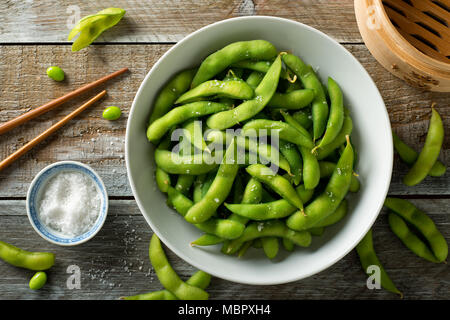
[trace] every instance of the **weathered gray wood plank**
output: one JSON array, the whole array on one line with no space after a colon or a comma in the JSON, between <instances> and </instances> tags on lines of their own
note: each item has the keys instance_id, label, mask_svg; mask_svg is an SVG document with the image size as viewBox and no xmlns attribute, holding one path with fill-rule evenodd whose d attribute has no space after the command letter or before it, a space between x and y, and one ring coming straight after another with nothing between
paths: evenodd
<instances>
[{"instance_id":1,"label":"weathered gray wood plank","mask_svg":"<svg viewBox=\"0 0 450 320\"><path fill-rule=\"evenodd\" d=\"M157 1L153 0L143 1L130 0L117 2L111 0L101 1L63 0L37 1L5 0L0 3L0 43L11 43L30 42L34 43L51 42L67 42L67 36L70 30L75 10L79 10L81 17L92 14L110 6L123 8L128 11L124 18L114 29L104 33L97 41L104 42L177 42L190 33L211 23L229 18L250 15L269 15L287 18L307 24L324 32L343 42L360 42L361 38L355 20L352 0L308 0L304 1L270 0L222 0L218 1L204 0Z\"/></svg>"},{"instance_id":2,"label":"weathered gray wood plank","mask_svg":"<svg viewBox=\"0 0 450 320\"><path fill-rule=\"evenodd\" d=\"M133 200L114 200L110 202L110 211L103 228L95 238L80 246L64 248L48 243L36 234L27 219L25 208L25 201L19 200L0 201L0 238L25 249L50 251L56 254L56 264L49 272L49 282L42 290L35 292L28 289L27 284L33 272L12 267L0 261L0 299L116 299L121 296L161 289L148 260L148 242L151 236L151 231ZM233 283L214 278L208 290L212 299L337 299L389 299L397 297L383 290L370 291L365 287L366 277L361 269L356 253L352 251L343 259L325 271L306 279L288 284L273 286L252 286ZM383 210L374 227L374 236L375 246L379 257L390 276L396 284L405 294L405 299L450 299L450 268L445 264L435 264L422 260L407 250L391 232L387 224L386 214ZM412 200L419 208L425 208L447 240L450 241L450 199L438 200ZM68 265L79 265L81 272L81 290L70 290L65 286L68 276L66 272ZM170 252L168 252L169 259L178 273L185 279L194 272L193 268Z\"/></svg>"},{"instance_id":3,"label":"weathered gray wood plank","mask_svg":"<svg viewBox=\"0 0 450 320\"><path fill-rule=\"evenodd\" d=\"M131 196L131 190L128 184L124 159L124 139L127 116L135 94L142 80L151 67L171 45L118 45L94 46L81 53L71 53L69 45L55 46L0 46L0 95L2 99L0 106L0 122L9 120L29 110L103 75L128 65L131 72L107 84L108 97L72 121L49 139L38 146L10 167L0 173L0 197L24 197L29 184L37 172L47 165L60 160L77 160L91 165L103 178L110 194L114 196ZM347 49L360 61L372 76L385 100L394 130L419 151L424 142L430 113L429 107L432 101L438 102L437 107L443 118L446 131L450 133L450 95L426 92L409 87L386 71L378 64L363 45L346 45ZM0 157L4 158L79 105L91 95L89 93L65 104L57 109L39 117L4 135L0 140ZM391 189L391 194L421 194L448 195L450 190L450 177L448 173L440 178L429 178L414 188L403 186L401 179L408 169L396 159ZM60 65L67 73L67 81L57 84L45 75L45 69L52 64ZM124 113L121 119L114 122L101 119L102 108L109 105L116 105L121 107ZM450 136L447 133L440 159L448 165L450 161Z\"/></svg>"}]
</instances>

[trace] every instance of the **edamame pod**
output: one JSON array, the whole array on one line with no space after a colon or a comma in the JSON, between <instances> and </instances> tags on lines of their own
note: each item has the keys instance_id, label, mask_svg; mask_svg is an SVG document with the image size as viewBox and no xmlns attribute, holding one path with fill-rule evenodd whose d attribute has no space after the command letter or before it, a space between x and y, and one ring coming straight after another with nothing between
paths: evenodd
<instances>
[{"instance_id":1,"label":"edamame pod","mask_svg":"<svg viewBox=\"0 0 450 320\"><path fill-rule=\"evenodd\" d=\"M239 237L242 233L245 227L244 225L236 221L232 221L228 219L223 219L211 218L206 221L201 223L194 224L194 226L203 231L210 234L226 239L233 239ZM168 191L168 203L181 215L185 217L190 208L195 204L192 201L177 190L171 187L170 187Z\"/></svg>"},{"instance_id":2,"label":"edamame pod","mask_svg":"<svg viewBox=\"0 0 450 320\"><path fill-rule=\"evenodd\" d=\"M405 143L396 135L394 131L392 131L394 148L397 152L402 160L407 164L411 166L415 163L419 155L417 152ZM446 171L446 166L441 162L438 159L428 173L429 176L438 177L443 175Z\"/></svg>"},{"instance_id":3,"label":"edamame pod","mask_svg":"<svg viewBox=\"0 0 450 320\"><path fill-rule=\"evenodd\" d=\"M239 168L239 165L235 158L235 141L233 141L228 148L222 162L219 167L217 174L211 186L201 201L193 205L186 214L185 218L188 222L196 224L204 222L210 218L221 204L224 202L231 190L235 178Z\"/></svg>"},{"instance_id":4,"label":"edamame pod","mask_svg":"<svg viewBox=\"0 0 450 320\"><path fill-rule=\"evenodd\" d=\"M348 192L353 172L354 151L347 135L347 144L326 187L324 192L320 195L305 208L304 214L300 212L296 212L288 218L286 222L289 228L296 230L305 230L315 226L320 221L327 217L335 211Z\"/></svg>"},{"instance_id":5,"label":"edamame pod","mask_svg":"<svg viewBox=\"0 0 450 320\"><path fill-rule=\"evenodd\" d=\"M287 93L281 93L275 92L271 99L267 105L268 108L276 108L292 110L296 110L301 109L306 107L310 104L314 97L314 90L310 89L303 89L301 90L297 90Z\"/></svg>"},{"instance_id":6,"label":"edamame pod","mask_svg":"<svg viewBox=\"0 0 450 320\"><path fill-rule=\"evenodd\" d=\"M0 258L6 262L14 266L36 271L41 271L49 269L53 266L55 261L55 257L53 253L43 252L31 252L23 250L12 245L4 242L0 240Z\"/></svg>"},{"instance_id":7,"label":"edamame pod","mask_svg":"<svg viewBox=\"0 0 450 320\"><path fill-rule=\"evenodd\" d=\"M302 178L302 173L303 169L302 160L299 152L295 144L279 139L279 149L280 151L286 159L289 164L290 170L293 177L294 184L297 185L299 184Z\"/></svg>"},{"instance_id":8,"label":"edamame pod","mask_svg":"<svg viewBox=\"0 0 450 320\"><path fill-rule=\"evenodd\" d=\"M274 61L264 61L258 60L260 61L250 60L243 60L233 64L232 66L250 70L263 74L268 72L273 62ZM286 70L282 69L280 74L280 78L287 79L289 79L289 76Z\"/></svg>"},{"instance_id":9,"label":"edamame pod","mask_svg":"<svg viewBox=\"0 0 450 320\"><path fill-rule=\"evenodd\" d=\"M229 254L233 254L239 250L243 243L256 239L270 236L286 238L292 241L296 245L304 247L308 247L311 243L311 236L309 232L305 231L295 231L290 229L286 226L284 222L277 220L270 220L272 221L260 222L253 222L248 225L245 229L241 237L238 238L231 241L230 245L226 253Z\"/></svg>"},{"instance_id":10,"label":"edamame pod","mask_svg":"<svg viewBox=\"0 0 450 320\"><path fill-rule=\"evenodd\" d=\"M414 234L409 228L403 219L394 213L389 213L388 218L389 224L391 229L396 236L402 241L404 245L414 253L420 257L434 263L439 263L439 262L434 255L423 241Z\"/></svg>"},{"instance_id":11,"label":"edamame pod","mask_svg":"<svg viewBox=\"0 0 450 320\"><path fill-rule=\"evenodd\" d=\"M245 82L241 80L227 80L223 81L217 80L211 80L203 83L185 93L178 98L175 102L177 104L182 104L195 101L200 98L205 97L217 95L228 98L243 100L248 100L253 98L254 92L252 88Z\"/></svg>"},{"instance_id":12,"label":"edamame pod","mask_svg":"<svg viewBox=\"0 0 450 320\"><path fill-rule=\"evenodd\" d=\"M298 76L306 89L313 89L315 92L315 96L312 105L313 131L314 140L320 138L325 130L328 117L328 106L324 90L320 81L311 66L306 65L301 59L294 55L290 54L282 54L282 59L286 66Z\"/></svg>"},{"instance_id":13,"label":"edamame pod","mask_svg":"<svg viewBox=\"0 0 450 320\"><path fill-rule=\"evenodd\" d=\"M421 182L428 174L438 158L442 145L444 137L444 129L442 120L438 112L432 106L432 114L426 139L424 146L419 155L416 161L404 178L403 181L407 186L414 186Z\"/></svg>"},{"instance_id":14,"label":"edamame pod","mask_svg":"<svg viewBox=\"0 0 450 320\"><path fill-rule=\"evenodd\" d=\"M173 269L168 261L160 242L159 238L153 233L150 243L149 250L149 255L151 263L152 264L156 274L162 285L179 299L184 300L207 300L209 295L206 291L197 287L188 284L182 281Z\"/></svg>"},{"instance_id":15,"label":"edamame pod","mask_svg":"<svg viewBox=\"0 0 450 320\"><path fill-rule=\"evenodd\" d=\"M275 258L279 250L279 245L278 238L276 237L263 237L262 239L261 237L263 251L268 258L271 259Z\"/></svg>"},{"instance_id":16,"label":"edamame pod","mask_svg":"<svg viewBox=\"0 0 450 320\"><path fill-rule=\"evenodd\" d=\"M308 148L311 150L314 146L314 144L310 138L304 135L299 133L296 129L289 124L281 121L277 121L262 119L257 119L248 122L244 125L242 129L242 133L247 136L252 136L271 135L277 133L280 139Z\"/></svg>"},{"instance_id":17,"label":"edamame pod","mask_svg":"<svg viewBox=\"0 0 450 320\"><path fill-rule=\"evenodd\" d=\"M189 140L194 147L200 150L208 152L210 151L207 147L206 143L203 137L202 126L202 122L198 120L194 119L192 119L188 121L183 125L183 129L187 131L183 134L183 139L185 138L189 139Z\"/></svg>"},{"instance_id":18,"label":"edamame pod","mask_svg":"<svg viewBox=\"0 0 450 320\"><path fill-rule=\"evenodd\" d=\"M370 230L356 247L357 252L364 272L371 276L371 272L367 269L371 266L378 266L380 270L381 286L385 289L389 291L400 295L401 298L404 295L397 289L395 285L389 277L381 263L378 258L373 247L372 230Z\"/></svg>"},{"instance_id":19,"label":"edamame pod","mask_svg":"<svg viewBox=\"0 0 450 320\"><path fill-rule=\"evenodd\" d=\"M159 167L156 168L155 176L156 182L158 187L161 192L166 193L167 193L169 186L170 188L171 182L170 175L168 174L163 170Z\"/></svg>"},{"instance_id":20,"label":"edamame pod","mask_svg":"<svg viewBox=\"0 0 450 320\"><path fill-rule=\"evenodd\" d=\"M225 239L212 234L205 234L203 235L194 241L189 244L192 246L208 246L215 245L221 243L225 241Z\"/></svg>"},{"instance_id":21,"label":"edamame pod","mask_svg":"<svg viewBox=\"0 0 450 320\"><path fill-rule=\"evenodd\" d=\"M290 172L290 165L288 161L279 153L277 149L273 147L269 144L264 143L260 143L253 138L249 138L242 135L235 135L231 133L225 131L215 130L209 130L207 134L206 139L214 143L225 144L230 142L234 138L238 148L248 150L249 152L259 156L262 162L270 162L279 167L287 172Z\"/></svg>"},{"instance_id":22,"label":"edamame pod","mask_svg":"<svg viewBox=\"0 0 450 320\"><path fill-rule=\"evenodd\" d=\"M150 124L167 113L173 105L179 96L188 90L194 76L196 72L196 69L191 69L180 72L176 75L162 88L157 97L155 101L149 123Z\"/></svg>"},{"instance_id":23,"label":"edamame pod","mask_svg":"<svg viewBox=\"0 0 450 320\"><path fill-rule=\"evenodd\" d=\"M316 157L318 160L322 160L326 158L330 155L338 148L345 143L347 134L349 136L352 134L353 124L351 117L347 114L344 118L344 122L342 128L340 132L332 142L316 150ZM320 140L319 139L318 144L320 144Z\"/></svg>"},{"instance_id":24,"label":"edamame pod","mask_svg":"<svg viewBox=\"0 0 450 320\"><path fill-rule=\"evenodd\" d=\"M166 114L160 118L156 120L148 127L147 132L147 137L149 141L153 142L157 141L161 138L173 127L190 119L195 118L225 110L228 109L226 105L220 103L205 101L198 101L177 107L173 109Z\"/></svg>"},{"instance_id":25,"label":"edamame pod","mask_svg":"<svg viewBox=\"0 0 450 320\"><path fill-rule=\"evenodd\" d=\"M263 165L259 164L253 164L246 168L246 170L249 174L268 186L274 191L286 200L291 204L302 211L303 211L303 203L296 191L292 186L287 179L275 173L269 168Z\"/></svg>"},{"instance_id":26,"label":"edamame pod","mask_svg":"<svg viewBox=\"0 0 450 320\"><path fill-rule=\"evenodd\" d=\"M191 175L188 175L182 174L178 176L177 182L174 188L183 194L186 195L189 191L191 187L194 182L195 176Z\"/></svg>"},{"instance_id":27,"label":"edamame pod","mask_svg":"<svg viewBox=\"0 0 450 320\"><path fill-rule=\"evenodd\" d=\"M336 163L331 162L327 161L319 161L320 174L320 178L327 178L331 176L336 166ZM351 178L351 182L350 184L349 191L354 193L359 191L360 187L360 183L357 177L353 174Z\"/></svg>"},{"instance_id":28,"label":"edamame pod","mask_svg":"<svg viewBox=\"0 0 450 320\"><path fill-rule=\"evenodd\" d=\"M189 155L185 156L181 156L173 152L168 151L160 149L155 149L155 159L156 165L164 171L169 174L177 174L198 175L210 172L219 166L215 163L215 157L220 156L220 152L214 155L200 154Z\"/></svg>"},{"instance_id":29,"label":"edamame pod","mask_svg":"<svg viewBox=\"0 0 450 320\"><path fill-rule=\"evenodd\" d=\"M275 60L270 69L256 89L254 90L255 96L252 100L248 100L231 110L219 112L210 116L207 120L207 124L209 128L222 130L233 126L251 118L262 110L270 100L275 92L278 84L281 67L281 60L279 55Z\"/></svg>"},{"instance_id":30,"label":"edamame pod","mask_svg":"<svg viewBox=\"0 0 450 320\"><path fill-rule=\"evenodd\" d=\"M317 147L320 148L330 143L334 140L341 130L343 125L344 120L344 116L343 95L341 90L338 84L330 77L328 79L328 90L331 102L329 116L328 121L326 126L326 130L324 135Z\"/></svg>"},{"instance_id":31,"label":"edamame pod","mask_svg":"<svg viewBox=\"0 0 450 320\"><path fill-rule=\"evenodd\" d=\"M232 43L210 55L202 62L192 82L192 88L194 88L205 81L210 79L231 65L239 61L251 59L252 60L269 60L273 58L277 55L277 50L270 42L263 40L254 40L250 41L241 41Z\"/></svg>"},{"instance_id":32,"label":"edamame pod","mask_svg":"<svg viewBox=\"0 0 450 320\"><path fill-rule=\"evenodd\" d=\"M412 225L422 234L429 244L433 253L439 262L445 261L448 255L448 246L446 240L439 231L433 221L422 211L417 208L410 202L406 200L397 198L387 197L384 204L388 208L392 210L406 221Z\"/></svg>"}]
</instances>

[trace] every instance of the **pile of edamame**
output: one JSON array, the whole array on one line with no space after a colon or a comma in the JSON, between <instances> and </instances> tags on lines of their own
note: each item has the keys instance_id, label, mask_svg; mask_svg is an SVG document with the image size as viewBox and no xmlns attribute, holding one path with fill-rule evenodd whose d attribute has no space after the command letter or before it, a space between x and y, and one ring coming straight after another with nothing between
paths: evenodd
<instances>
[{"instance_id":1,"label":"pile of edamame","mask_svg":"<svg viewBox=\"0 0 450 320\"><path fill-rule=\"evenodd\" d=\"M182 71L172 77L160 91L154 103L147 131L147 139L157 147L154 154L156 166L155 179L160 190L167 195L167 204L178 212L185 220L204 232L203 236L191 242L194 247L222 244L222 253L242 256L249 247L262 247L267 257L272 259L277 256L280 240L285 250L292 251L295 246L308 247L314 235L320 236L326 227L336 223L346 216L348 207L345 198L349 191L358 192L360 185L354 170L356 154L350 140L353 126L350 112L344 105L343 93L335 80L329 77L326 85L322 84L314 69L295 55L279 51L269 42L262 39L232 43L206 57L199 67ZM181 141L172 141L181 132Z\"/></svg>"}]
</instances>

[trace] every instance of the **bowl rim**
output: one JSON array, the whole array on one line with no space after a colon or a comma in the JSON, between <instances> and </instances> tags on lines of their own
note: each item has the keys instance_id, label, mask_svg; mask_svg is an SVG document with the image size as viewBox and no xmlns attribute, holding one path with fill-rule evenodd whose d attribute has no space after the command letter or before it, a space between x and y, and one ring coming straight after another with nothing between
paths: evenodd
<instances>
[{"instance_id":1,"label":"bowl rim","mask_svg":"<svg viewBox=\"0 0 450 320\"><path fill-rule=\"evenodd\" d=\"M150 69L141 83L132 104L127 122L125 142L125 157L128 179L135 199L141 213L153 231L170 250L187 263L212 275L231 282L252 285L275 285L288 283L304 279L327 269L347 255L362 239L372 226L377 218L383 206L384 202L380 202L375 210L378 212L372 219L368 225L367 230L364 230L354 242L333 259L331 259L325 263L319 268L299 276L292 276L281 279L264 279L257 282L237 279L226 274L221 274L215 270L206 266L201 265L196 261L187 256L180 250L175 247L160 233L158 229L153 223L143 212L145 211L136 191L136 186L130 173L131 172L129 156L130 146L129 140L130 136L130 123L139 98L144 90L144 85L165 58L168 55L179 46L198 34L213 26L221 25L242 20L256 20L260 19L279 22L296 24L313 32L316 33L337 45L348 55L355 61L361 73L365 74L373 86L383 107L383 114L387 125L388 133L391 137L387 142L388 144L385 156L389 163L388 167L389 171L384 188L380 193L386 198L389 188L392 176L393 162L393 148L391 126L388 113L383 99L376 84L368 72L362 65L344 46L327 34L317 29L297 21L280 17L255 15L255 16L236 17L215 22L205 26L189 34L164 53Z\"/></svg>"},{"instance_id":2,"label":"bowl rim","mask_svg":"<svg viewBox=\"0 0 450 320\"><path fill-rule=\"evenodd\" d=\"M101 229L105 223L109 207L109 199L106 188L103 181L96 171L89 166L83 163L76 161L67 160L63 161L59 161L51 164L45 167L36 174L29 186L26 199L26 209L28 218L34 230L44 239L54 244L62 246L75 246L86 242L93 238ZM93 179L95 184L100 190L101 195L103 202L103 204L96 222L89 230L82 234L72 238L66 238L68 239L81 238L77 241L62 242L54 240L48 237L36 224L33 218L31 207L35 205L30 204L33 192L37 192L43 185L37 185L41 178L45 173L54 168L60 167L62 168L56 170L65 170L64 165L70 165L73 167L69 170L77 170L84 169L90 172L97 179ZM47 230L56 238L62 238ZM33 212L37 213L36 208Z\"/></svg>"}]
</instances>

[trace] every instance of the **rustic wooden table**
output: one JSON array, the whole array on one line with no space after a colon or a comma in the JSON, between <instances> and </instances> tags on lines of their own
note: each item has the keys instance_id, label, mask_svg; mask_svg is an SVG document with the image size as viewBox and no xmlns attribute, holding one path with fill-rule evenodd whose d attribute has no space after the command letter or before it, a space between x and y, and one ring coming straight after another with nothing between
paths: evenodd
<instances>
[{"instance_id":1,"label":"rustic wooden table","mask_svg":"<svg viewBox=\"0 0 450 320\"><path fill-rule=\"evenodd\" d=\"M417 149L424 143L430 112L429 106L433 100L444 119L446 132L450 132L450 95L420 91L410 87L387 72L372 57L363 43L357 28L353 10L353 0L309 0L299 1L239 0L119 1L65 1L2 0L0 4L0 122L6 121L105 74L126 66L131 70L130 74L108 83L108 98L84 113L0 174L0 239L30 250L54 251L58 263L49 271L49 282L40 292L33 292L26 287L32 272L12 267L0 261L0 299L115 299L121 296L161 289L148 260L148 242L152 232L136 205L127 179L124 155L124 139L127 117L135 92L148 71L164 52L189 33L216 21L243 15L270 15L288 18L307 24L326 33L342 43L363 65L374 79L385 101L393 128L403 139ZM94 239L80 246L65 248L48 243L35 233L26 217L25 198L29 184L37 172L47 165L60 160L77 160L92 166L103 178L110 195L110 211L104 227ZM356 253L352 252L328 269L307 279L289 284L263 287L237 284L214 278L209 290L212 299L388 299L397 297L382 290L368 290ZM390 231L383 210L374 227L374 236L378 254L389 274L408 299L450 299L450 274L448 265L428 263L409 252ZM416 187L406 187L400 182L407 169L396 157L389 195L407 198L430 214L446 238L450 241L450 173L438 178L428 178ZM112 31L106 33L87 49L72 54L66 38L75 14L88 15L110 6L120 6L127 10L126 16ZM89 96L85 95L2 136L0 140L0 157L5 157L72 110ZM104 105L119 105L125 113L120 120L113 122L103 120L101 115ZM81 269L81 289L67 289L66 282L69 276L67 267L75 264ZM62 66L68 78L62 83L55 83L44 74L49 65ZM185 278L194 271L192 267L169 252L169 257L180 274ZM450 134L447 134L441 156L443 163L450 163Z\"/></svg>"}]
</instances>

